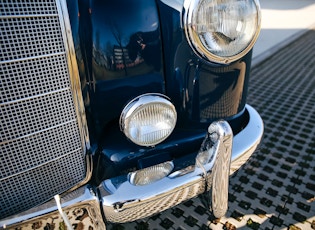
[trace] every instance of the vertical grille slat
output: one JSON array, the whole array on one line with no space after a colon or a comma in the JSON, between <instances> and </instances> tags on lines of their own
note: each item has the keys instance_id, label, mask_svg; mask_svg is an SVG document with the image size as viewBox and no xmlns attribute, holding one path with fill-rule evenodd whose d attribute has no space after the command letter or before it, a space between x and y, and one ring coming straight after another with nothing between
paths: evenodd
<instances>
[{"instance_id":1,"label":"vertical grille slat","mask_svg":"<svg viewBox=\"0 0 315 230\"><path fill-rule=\"evenodd\" d=\"M85 157L85 142L81 124L82 118L78 116L78 106L76 101L82 94L73 91L73 77L77 82L78 76L71 76L73 64L68 63L69 59L67 55L69 41L64 41L65 35L64 26L60 16L57 3L53 0L40 1L36 0L13 1L5 0L0 2L0 105L0 195L0 219L7 217L33 207L50 199L55 195L72 188L86 179L87 175Z\"/></svg>"}]
</instances>

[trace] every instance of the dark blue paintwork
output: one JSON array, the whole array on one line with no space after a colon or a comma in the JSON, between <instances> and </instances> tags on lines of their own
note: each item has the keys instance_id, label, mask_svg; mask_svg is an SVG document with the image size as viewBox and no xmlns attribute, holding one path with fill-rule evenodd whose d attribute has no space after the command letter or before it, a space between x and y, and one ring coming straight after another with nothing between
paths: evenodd
<instances>
[{"instance_id":1,"label":"dark blue paintwork","mask_svg":"<svg viewBox=\"0 0 315 230\"><path fill-rule=\"evenodd\" d=\"M165 4L173 1L136 0L138 1L122 0L109 1L105 0L79 0L77 6L69 1L69 11L79 68L82 87L92 144L98 147L95 156L97 166L96 177L100 180L129 170L133 168L146 166L163 159L173 158L196 151L201 142L204 132L211 121L223 118L229 120L235 132L245 125L247 117L244 112L251 58L251 52L241 59L229 65L221 65L198 59L188 44L181 23L181 10ZM153 148L143 148L129 142L119 130L118 120L123 107L133 98L144 93L162 93L167 95L175 105L178 113L178 121L175 132L164 142Z\"/></svg>"},{"instance_id":2,"label":"dark blue paintwork","mask_svg":"<svg viewBox=\"0 0 315 230\"><path fill-rule=\"evenodd\" d=\"M160 17L164 50L166 85L166 92L173 100L181 114L185 122L206 123L212 120L220 118L230 118L243 111L246 99L248 75L250 66L251 53L237 62L227 66L206 62L197 58L193 53L187 42L183 29L181 27L181 12L159 1L158 2L159 11L162 16Z\"/></svg>"},{"instance_id":3,"label":"dark blue paintwork","mask_svg":"<svg viewBox=\"0 0 315 230\"><path fill-rule=\"evenodd\" d=\"M105 131L107 124L118 118L125 104L133 98L141 94L151 92L164 93L164 81L162 59L162 49L160 37L160 27L157 9L154 1L143 0L136 3L133 1L114 1L93 0L89 1L79 1L78 6L78 20L74 21L72 27L79 27L73 30L79 31L75 40L80 40L80 42L75 42L81 55L78 54L80 74L82 79L84 96L89 120L91 134L97 140L100 135ZM70 6L71 10L76 7Z\"/></svg>"}]
</instances>

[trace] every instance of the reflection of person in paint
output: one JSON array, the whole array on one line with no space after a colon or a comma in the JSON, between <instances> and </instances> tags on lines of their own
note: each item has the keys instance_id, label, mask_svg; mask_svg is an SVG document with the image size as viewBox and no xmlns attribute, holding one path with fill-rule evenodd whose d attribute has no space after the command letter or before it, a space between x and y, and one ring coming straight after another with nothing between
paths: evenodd
<instances>
[{"instance_id":1,"label":"reflection of person in paint","mask_svg":"<svg viewBox=\"0 0 315 230\"><path fill-rule=\"evenodd\" d=\"M156 71L159 71L161 67L160 44L159 38L156 34L156 32L149 32L145 33L141 32L138 32L132 35L131 36L129 42L127 46L129 57L132 61L135 61L139 54L141 56L148 65L153 65Z\"/></svg>"},{"instance_id":2,"label":"reflection of person in paint","mask_svg":"<svg viewBox=\"0 0 315 230\"><path fill-rule=\"evenodd\" d=\"M137 42L140 46L142 51L143 49L144 51L145 46L146 46L143 42L143 37L142 39L141 35L137 34L137 35L139 39L138 41L137 39Z\"/></svg>"}]
</instances>

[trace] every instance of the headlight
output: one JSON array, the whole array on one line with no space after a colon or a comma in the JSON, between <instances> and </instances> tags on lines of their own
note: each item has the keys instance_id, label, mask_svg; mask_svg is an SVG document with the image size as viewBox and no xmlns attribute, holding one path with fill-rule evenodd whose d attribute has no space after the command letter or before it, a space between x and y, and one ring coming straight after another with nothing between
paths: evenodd
<instances>
[{"instance_id":1,"label":"headlight","mask_svg":"<svg viewBox=\"0 0 315 230\"><path fill-rule=\"evenodd\" d=\"M133 100L128 104L124 108L120 118L120 125L121 129L127 137L133 142L141 146L153 146L161 142L167 138L172 132L176 124L177 116L175 108L171 102L163 95L159 94L146 94L138 97Z\"/></svg>"},{"instance_id":2,"label":"headlight","mask_svg":"<svg viewBox=\"0 0 315 230\"><path fill-rule=\"evenodd\" d=\"M255 0L185 0L184 4L185 10L184 18L183 18L187 40L194 51L198 56L217 63L230 63L240 58L250 51L257 39L260 29L260 20L261 20L259 3Z\"/></svg>"}]
</instances>

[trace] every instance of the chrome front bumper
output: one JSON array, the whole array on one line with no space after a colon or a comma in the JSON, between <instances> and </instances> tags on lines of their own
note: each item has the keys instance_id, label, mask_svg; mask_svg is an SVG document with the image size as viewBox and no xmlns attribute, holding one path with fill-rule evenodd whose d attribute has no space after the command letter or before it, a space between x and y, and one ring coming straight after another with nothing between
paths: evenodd
<instances>
[{"instance_id":1,"label":"chrome front bumper","mask_svg":"<svg viewBox=\"0 0 315 230\"><path fill-rule=\"evenodd\" d=\"M201 168L194 165L190 165L184 169L172 173L168 176L158 181L144 186L136 186L130 183L127 177L122 177L105 180L99 187L103 210L107 221L117 223L129 222L155 214L174 206L184 201L203 193L210 188L209 181L212 182L213 172L213 165L205 166L206 172ZM263 122L260 116L251 106L247 105L246 108L249 114L250 119L248 125L239 133L233 137L233 143L230 170L229 174L232 174L244 164L256 149L260 142L263 135Z\"/></svg>"},{"instance_id":2,"label":"chrome front bumper","mask_svg":"<svg viewBox=\"0 0 315 230\"><path fill-rule=\"evenodd\" d=\"M249 114L250 121L247 125L241 132L234 136L229 134L229 130L223 125L220 132L224 132L222 141L231 142L230 144L221 143L218 148L223 154L218 154L211 158L208 164L201 166L191 165L178 171L173 172L168 176L160 180L150 184L142 186L136 186L130 183L127 176L123 176L106 180L98 187L99 197L93 193L93 191L86 186L68 194L62 200L62 208L68 217L76 212L80 207L84 207L88 215L90 223L92 223L96 229L106 229L102 217L103 211L106 221L116 223L128 222L150 216L172 207L184 201L192 198L209 190L211 185L216 186L215 191L226 190L221 194L212 192L212 199L219 201L213 205L215 210L219 216L223 215L227 207L227 193L228 177L232 174L244 164L256 149L260 142L263 135L263 121L257 112L250 106L246 104L246 109ZM0 221L0 228L14 228L17 226L27 226L47 220L53 220L53 217L58 216L57 206L50 202L30 211ZM231 167L222 167L222 160L227 159L225 165ZM76 218L69 218L71 224L75 224Z\"/></svg>"}]
</instances>

